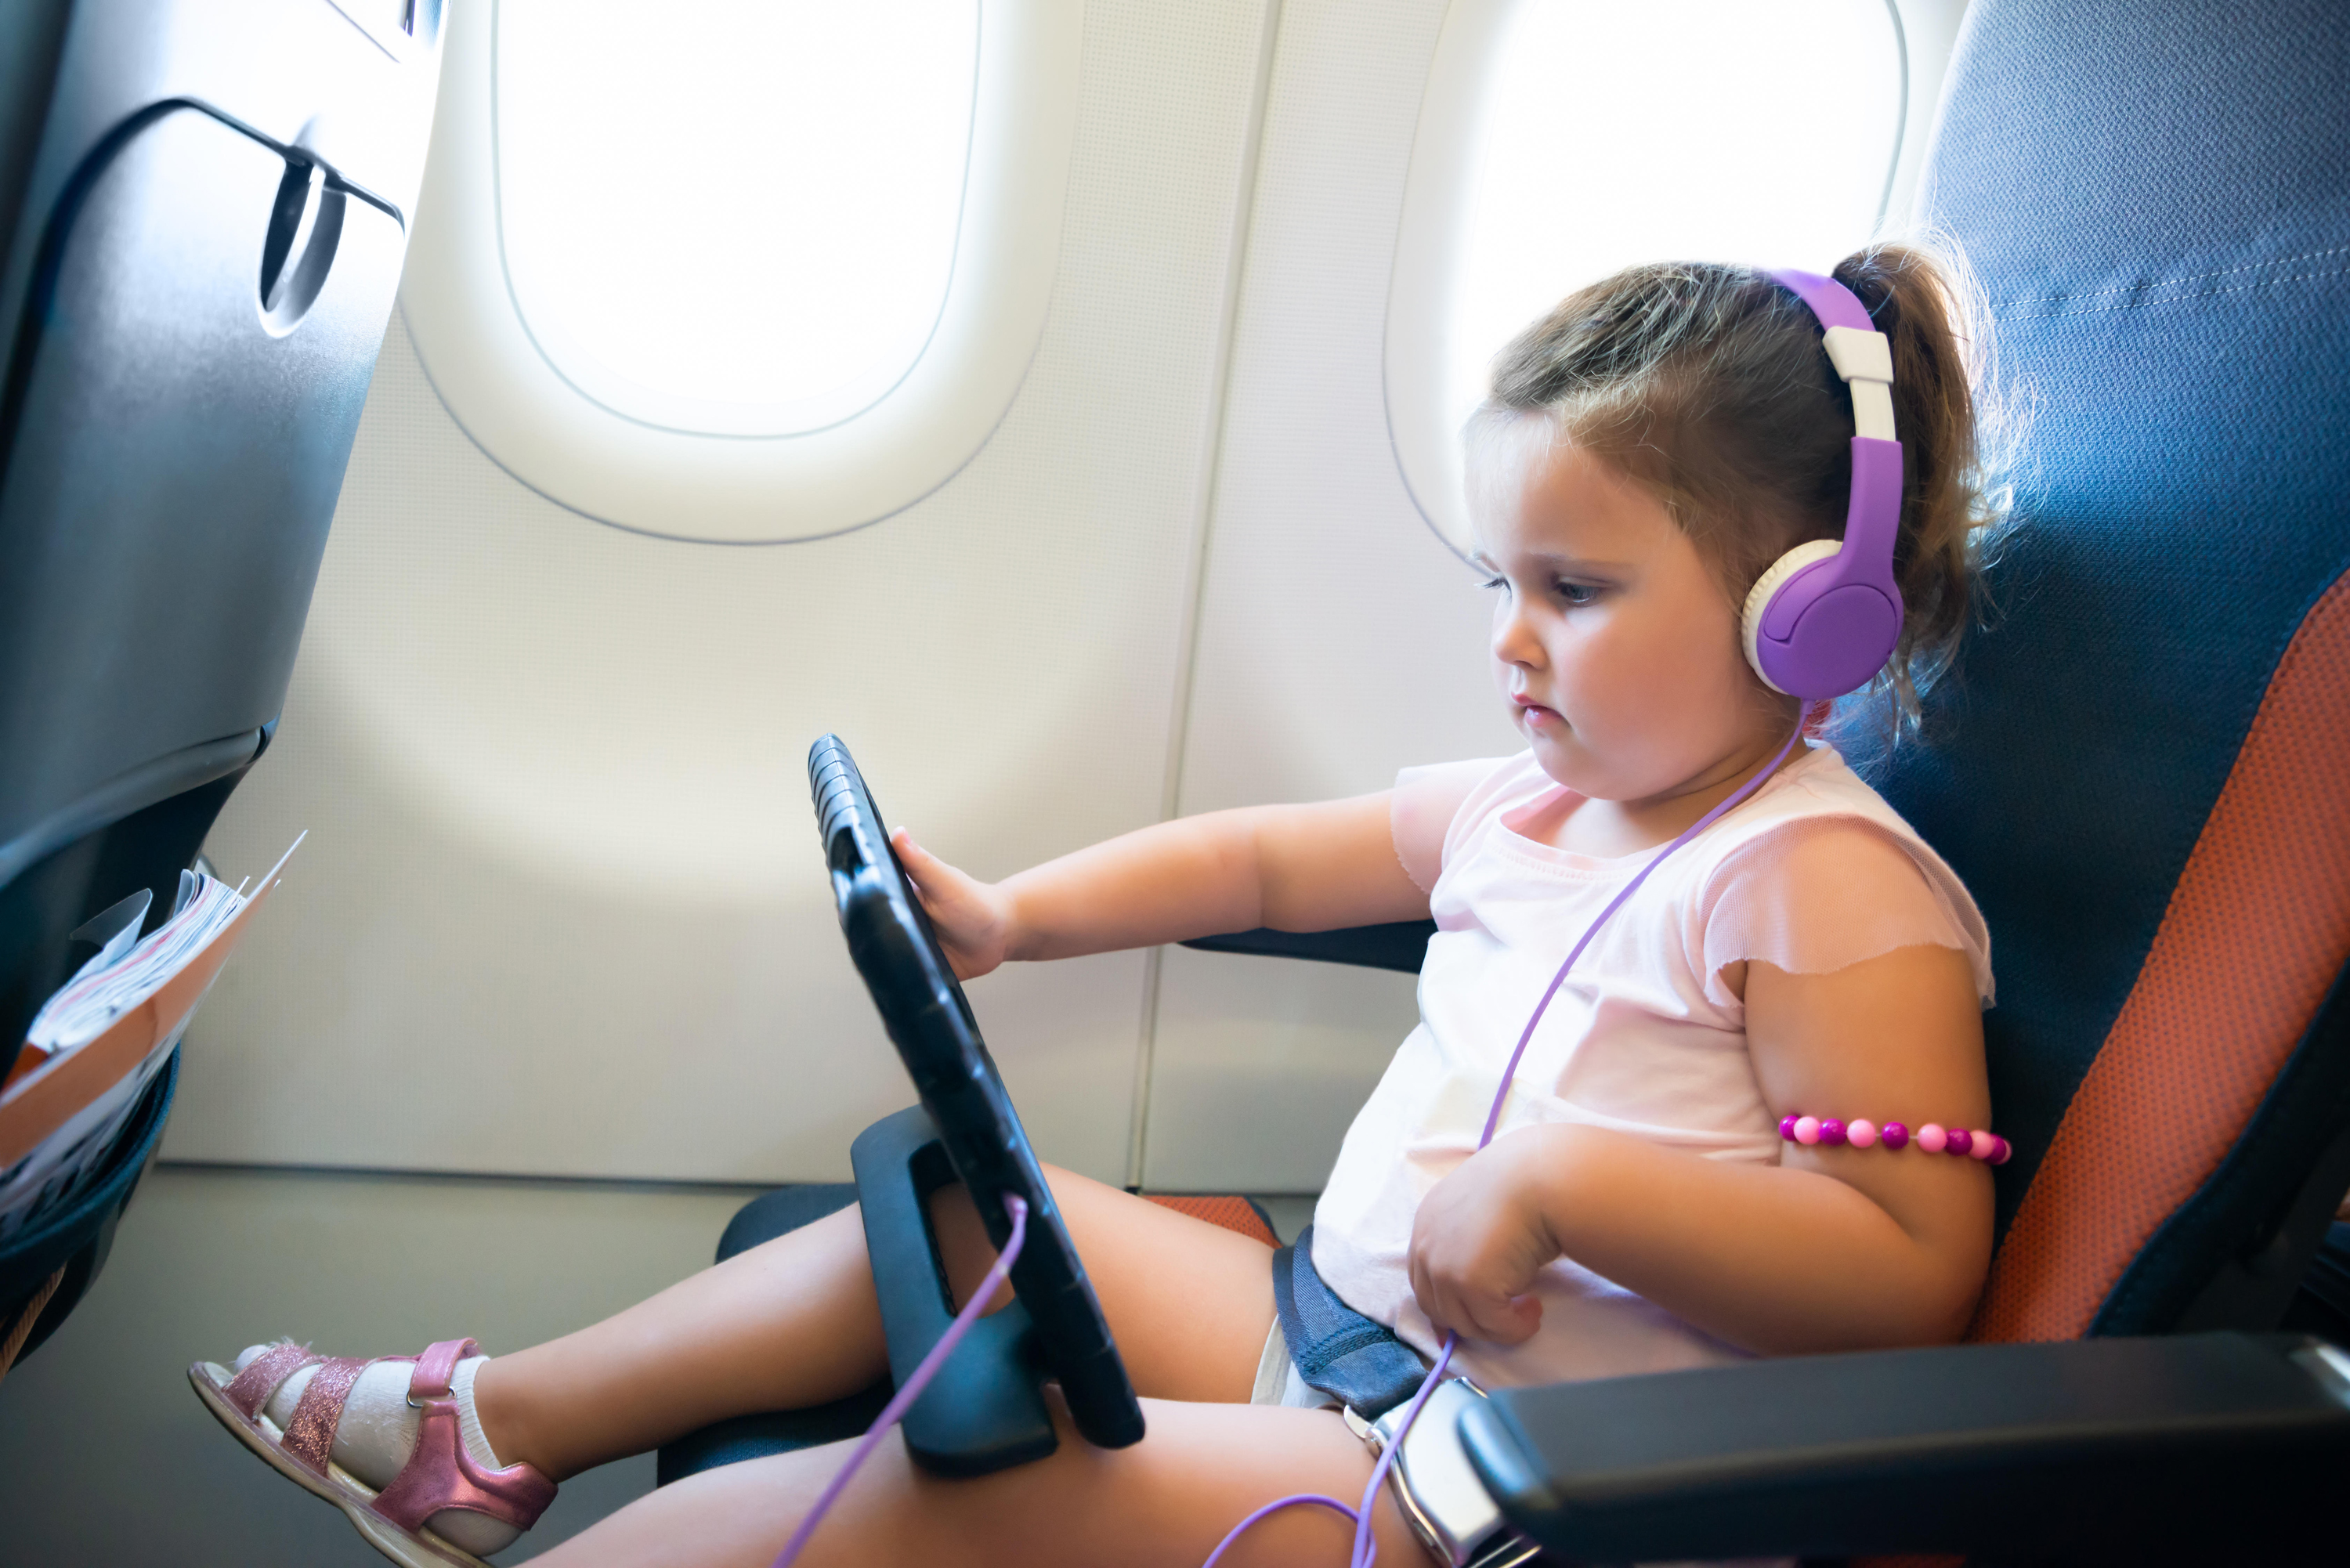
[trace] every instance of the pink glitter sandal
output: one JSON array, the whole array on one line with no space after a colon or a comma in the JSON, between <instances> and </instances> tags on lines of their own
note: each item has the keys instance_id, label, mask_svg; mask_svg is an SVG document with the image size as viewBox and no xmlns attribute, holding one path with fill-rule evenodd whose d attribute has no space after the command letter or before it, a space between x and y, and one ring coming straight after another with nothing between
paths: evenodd
<instances>
[{"instance_id":1,"label":"pink glitter sandal","mask_svg":"<svg viewBox=\"0 0 2350 1568\"><path fill-rule=\"evenodd\" d=\"M376 1360L413 1362L408 1401L422 1412L416 1443L400 1474L378 1493L330 1459L334 1436L353 1385L369 1359L323 1357L288 1342L274 1345L239 1372L205 1361L190 1366L191 1383L213 1416L282 1474L340 1508L373 1546L406 1568L489 1568L483 1561L425 1526L445 1509L484 1515L522 1531L534 1524L556 1494L556 1486L527 1463L485 1470L466 1452L450 1386L457 1363L476 1351L475 1342L468 1339L434 1343L420 1356L380 1357ZM317 1366L283 1430L265 1412L271 1395L296 1372Z\"/></svg>"}]
</instances>

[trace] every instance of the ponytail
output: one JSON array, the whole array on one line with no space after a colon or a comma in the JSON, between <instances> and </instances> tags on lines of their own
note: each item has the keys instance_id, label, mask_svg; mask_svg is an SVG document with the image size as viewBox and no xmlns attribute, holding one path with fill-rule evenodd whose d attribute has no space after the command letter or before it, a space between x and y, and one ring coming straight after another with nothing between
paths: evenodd
<instances>
[{"instance_id":1,"label":"ponytail","mask_svg":"<svg viewBox=\"0 0 2350 1568\"><path fill-rule=\"evenodd\" d=\"M1934 255L1922 247L1888 244L1869 247L1838 264L1832 275L1859 298L1889 342L1894 372L1895 423L1905 454L1904 498L1893 566L1906 610L1901 639L1883 678L1900 719L1915 723L1919 692L1948 669L1968 624L1979 618L1979 568L2000 511L1984 481L1984 421L1980 417L1978 388L1990 385L1984 309L1955 254Z\"/></svg>"}]
</instances>

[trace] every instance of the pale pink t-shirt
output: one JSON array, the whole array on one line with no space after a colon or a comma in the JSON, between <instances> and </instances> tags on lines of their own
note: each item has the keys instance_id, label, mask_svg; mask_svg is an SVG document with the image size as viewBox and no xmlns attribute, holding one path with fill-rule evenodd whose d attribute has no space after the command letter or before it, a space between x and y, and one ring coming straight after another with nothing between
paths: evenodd
<instances>
[{"instance_id":1,"label":"pale pink t-shirt","mask_svg":"<svg viewBox=\"0 0 2350 1568\"><path fill-rule=\"evenodd\" d=\"M1725 964L1762 959L1792 972L1828 972L1904 946L1939 945L1968 953L1984 1004L1992 999L1988 932L1970 896L1948 866L1830 747L1814 744L1738 807L1669 857L1601 929L1552 1002L1520 1064L1497 1135L1535 1122L1598 1125L1711 1158L1775 1163L1782 1146L1747 1053L1742 1002L1720 979ZM1415 1210L1424 1193L1473 1152L1503 1068L1541 994L1575 941L1654 851L1603 859L1553 847L1515 829L1565 805L1569 795L1527 754L1403 771L1391 811L1396 850L1412 877L1430 889L1436 923L1418 988L1421 1018L1350 1128L1314 1218L1314 1264L1340 1297L1432 1358L1440 1342L1412 1295L1406 1263ZM1454 1367L1492 1386L1684 1368L1737 1359L1742 1353L1571 1261L1557 1260L1538 1276L1542 1328L1518 1347L1463 1342Z\"/></svg>"}]
</instances>

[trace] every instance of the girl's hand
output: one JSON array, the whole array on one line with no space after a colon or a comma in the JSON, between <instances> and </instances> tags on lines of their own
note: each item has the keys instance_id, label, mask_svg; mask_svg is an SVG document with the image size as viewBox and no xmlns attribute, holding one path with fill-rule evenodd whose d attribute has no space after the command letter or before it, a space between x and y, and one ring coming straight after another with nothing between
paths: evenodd
<instances>
[{"instance_id":1,"label":"girl's hand","mask_svg":"<svg viewBox=\"0 0 2350 1568\"><path fill-rule=\"evenodd\" d=\"M1534 1334L1543 1318L1540 1300L1529 1292L1540 1269L1561 1253L1544 1217L1542 1194L1550 1135L1564 1129L1540 1127L1518 1129L1474 1154L1429 1191L1417 1210L1409 1256L1409 1275L1419 1304L1439 1331L1506 1345L1521 1344Z\"/></svg>"},{"instance_id":2,"label":"girl's hand","mask_svg":"<svg viewBox=\"0 0 2350 1568\"><path fill-rule=\"evenodd\" d=\"M992 971L1007 958L1014 925L1014 902L1000 886L981 882L920 848L902 826L891 834L891 841L959 980L970 980Z\"/></svg>"}]
</instances>

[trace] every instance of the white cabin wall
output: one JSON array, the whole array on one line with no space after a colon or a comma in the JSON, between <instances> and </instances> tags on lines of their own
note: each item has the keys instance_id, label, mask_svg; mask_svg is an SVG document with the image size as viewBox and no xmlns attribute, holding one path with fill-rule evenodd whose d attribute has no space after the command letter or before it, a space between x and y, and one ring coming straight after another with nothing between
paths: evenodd
<instances>
[{"instance_id":1,"label":"white cabin wall","mask_svg":"<svg viewBox=\"0 0 2350 1568\"><path fill-rule=\"evenodd\" d=\"M279 742L231 803L210 847L229 874L260 869L299 827L315 829L282 896L199 1020L166 1154L182 1159L709 1180L835 1178L856 1131L909 1093L839 944L800 785L806 743L828 728L850 741L892 818L986 877L1179 812L1382 790L1401 765L1518 750L1485 674L1485 604L1409 497L1388 437L1381 358L1407 171L1446 0L1239 0L1174 6L1094 0L1087 14L1080 116L1051 314L1038 357L1001 429L946 487L899 516L839 538L761 548L679 544L588 523L513 481L451 421L395 321L354 456ZM1409 976L1171 949L1003 971L972 994L1040 1150L1091 1175L1166 1189L1316 1190L1354 1112L1416 1017ZM1961 4L1900 0L1913 62L1911 127L1895 193L1903 209Z\"/></svg>"},{"instance_id":2,"label":"white cabin wall","mask_svg":"<svg viewBox=\"0 0 2350 1568\"><path fill-rule=\"evenodd\" d=\"M196 1023L166 1156L182 1159L691 1179L805 1179L843 1175L854 1132L911 1096L841 948L806 800L804 749L827 729L850 741L888 813L984 877L1155 821L1164 811L1248 151L1267 12L1253 0L1168 5L1095 0L1087 16L1080 116L1052 313L1034 366L1002 427L963 472L917 507L856 534L789 546L720 547L639 536L586 521L517 484L454 426L395 323L362 424L277 743L231 802L208 850L231 877L263 868L298 829L313 830L284 888ZM972 999L1042 1153L1110 1180L1127 1177L1148 957L1128 954L1011 971L972 987Z\"/></svg>"},{"instance_id":3,"label":"white cabin wall","mask_svg":"<svg viewBox=\"0 0 2350 1568\"><path fill-rule=\"evenodd\" d=\"M1422 521L1404 486L1388 439L1380 371L1389 275L1421 95L1444 0L1290 0L1283 6L1246 250L1181 764L1180 811L1341 796L1388 788L1399 766L1520 750L1486 672L1486 605L1471 573ZM1417 1017L1411 976L1318 964L1169 950L1159 981L1143 1181L1156 1189L1318 1190L1347 1125Z\"/></svg>"}]
</instances>

